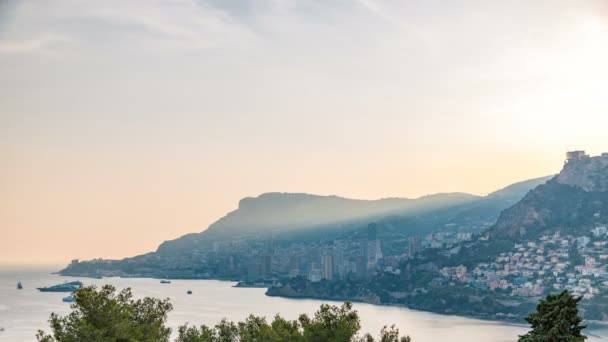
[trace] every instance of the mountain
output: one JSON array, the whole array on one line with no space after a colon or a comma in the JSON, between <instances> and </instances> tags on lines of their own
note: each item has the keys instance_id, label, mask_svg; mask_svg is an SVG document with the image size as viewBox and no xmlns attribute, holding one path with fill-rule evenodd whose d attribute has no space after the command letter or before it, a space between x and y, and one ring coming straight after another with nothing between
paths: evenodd
<instances>
[{"instance_id":1,"label":"mountain","mask_svg":"<svg viewBox=\"0 0 608 342\"><path fill-rule=\"evenodd\" d=\"M552 177L541 177L513 184L483 197L462 193L446 193L424 196L416 199L396 198L388 198L376 200L362 200L350 199L337 196L323 196L300 193L266 193L256 197L247 197L239 201L238 208L210 225L208 229L200 233L189 234L174 240L163 242L158 249L158 253L171 253L202 248L211 241L233 239L244 237L271 237L291 238L315 237L348 232L365 225L371 221L379 221L384 226L388 227L385 232L394 231L393 227L408 234L425 234L449 224L466 224L482 222L494 223L502 210L512 205L523 197L529 191Z\"/></svg>"},{"instance_id":2,"label":"mountain","mask_svg":"<svg viewBox=\"0 0 608 342\"><path fill-rule=\"evenodd\" d=\"M511 206L519 201L529 192L538 186L544 184L554 176L546 176L512 184L504 188L491 193L477 201L465 206L452 221L454 223L463 223L475 219L482 220L480 219L490 220L492 224L495 222L502 210Z\"/></svg>"},{"instance_id":3,"label":"mountain","mask_svg":"<svg viewBox=\"0 0 608 342\"><path fill-rule=\"evenodd\" d=\"M422 223L439 225L447 221L452 230L456 220L475 222L479 218L486 219L502 204L513 203L499 214L495 224L470 239L446 241L444 233L425 236L426 247L419 246L398 264L398 271L388 268L367 278L349 278L337 281L307 281L303 278L291 278L285 283L269 288L268 295L302 298L315 298L339 300L360 300L374 303L404 305L413 309L498 319L520 319L532 311L538 299L548 294L565 290L583 298L580 308L585 319L608 322L608 153L592 158L582 152L571 152L562 170L555 176L512 185L471 203L447 208L423 215L393 219L386 226L395 225L404 231L419 229ZM401 240L414 244L416 239L399 239L393 233L391 243L383 243L382 251L392 252L389 247ZM405 246L396 246L402 251Z\"/></svg>"},{"instance_id":4,"label":"mountain","mask_svg":"<svg viewBox=\"0 0 608 342\"><path fill-rule=\"evenodd\" d=\"M446 228L453 228L464 227L475 232L480 232L495 223L502 211L518 202L531 190L551 179L554 176L547 176L516 183L469 202L444 207L429 212L411 213L394 214L379 221L385 235L398 233L404 236L423 235Z\"/></svg>"},{"instance_id":5,"label":"mountain","mask_svg":"<svg viewBox=\"0 0 608 342\"><path fill-rule=\"evenodd\" d=\"M211 235L220 233L230 236L237 234L258 233L263 230L269 232L280 232L291 231L316 226L384 216L396 212L403 214L426 212L455 205L459 205L477 200L477 196L461 193L437 194L414 199L391 198L376 200L356 200L333 196L322 196L303 194L275 193L267 193L255 198L246 198L240 201L238 209L230 213L210 226L207 233Z\"/></svg>"},{"instance_id":6,"label":"mountain","mask_svg":"<svg viewBox=\"0 0 608 342\"><path fill-rule=\"evenodd\" d=\"M489 232L491 236L498 238L516 238L532 237L539 234L558 230L576 235L578 229L608 222L608 154L595 157L591 157L584 155L568 159L560 173L545 184L539 186L529 193L519 202L502 213L496 224Z\"/></svg>"},{"instance_id":7,"label":"mountain","mask_svg":"<svg viewBox=\"0 0 608 342\"><path fill-rule=\"evenodd\" d=\"M494 224L482 233L482 237L473 243L465 244L458 255L453 255L448 258L433 259L438 265L445 266L465 265L470 267L480 262L487 262L494 259L498 254L512 249L514 244L529 241L535 241L540 237L558 233L564 236L580 237L590 235L590 229L600 225L608 225L608 154L592 157L578 151L575 156L568 158L560 173L530 191L519 201L501 212Z\"/></svg>"},{"instance_id":8,"label":"mountain","mask_svg":"<svg viewBox=\"0 0 608 342\"><path fill-rule=\"evenodd\" d=\"M539 185L546 183L549 180L555 176L553 175L550 176L540 177L512 184L506 187L491 193L486 196L486 200L500 200L506 203L512 202L513 204L517 202L523 198L527 193L531 191Z\"/></svg>"},{"instance_id":9,"label":"mountain","mask_svg":"<svg viewBox=\"0 0 608 342\"><path fill-rule=\"evenodd\" d=\"M381 243L384 255L390 258L402 256L408 249L408 238L412 236L420 237L441 231L446 231L453 235L460 233L473 233L486 228L494 222L501 210L511 205L533 187L543 182L547 178L540 178L513 185L483 197L460 193L435 194L415 199L392 198L376 200L356 200L333 196L286 193L268 193L255 197L245 198L239 202L238 208L218 220L203 232L188 234L174 240L163 242L155 252L119 260L107 260L99 259L81 262L76 261L60 272L62 275L83 276L131 276L147 277L256 279L261 276L270 277L271 271L280 277L286 277L295 264L308 271L318 264L321 251L334 244L341 249L352 270L354 259L360 259L361 243L368 239L368 223L377 222L377 236ZM358 264L358 272L364 272L365 268ZM270 261L268 254L274 254Z\"/></svg>"},{"instance_id":10,"label":"mountain","mask_svg":"<svg viewBox=\"0 0 608 342\"><path fill-rule=\"evenodd\" d=\"M383 274L367 287L379 289L374 292L384 296L383 302L393 302L424 310L453 313L470 314L470 307L459 305L463 302L481 300L485 304L475 310L489 317L522 317L528 312L537 298L550 293L565 290L583 298L581 309L586 319L608 321L608 236L605 231L608 224L608 154L591 157L580 151L567 153L567 160L559 174L530 191L519 201L501 212L495 224L469 241L447 246L443 249L427 248L406 262L397 280ZM423 296L416 292L418 287L424 287ZM399 291L401 299L391 296L395 291ZM434 286L423 286L427 281L434 281ZM396 290L394 283L400 284Z\"/></svg>"},{"instance_id":11,"label":"mountain","mask_svg":"<svg viewBox=\"0 0 608 342\"><path fill-rule=\"evenodd\" d=\"M328 234L342 232L392 214L405 215L417 215L477 201L481 197L463 193L450 193L430 195L415 199L393 198L374 200L357 200L334 196L323 196L300 193L266 193L256 197L243 198L236 209L209 226L209 228L201 233L189 234L175 240L163 242L156 251L163 253L168 253L200 248L211 241L242 238L243 237L283 237L306 233Z\"/></svg>"}]
</instances>

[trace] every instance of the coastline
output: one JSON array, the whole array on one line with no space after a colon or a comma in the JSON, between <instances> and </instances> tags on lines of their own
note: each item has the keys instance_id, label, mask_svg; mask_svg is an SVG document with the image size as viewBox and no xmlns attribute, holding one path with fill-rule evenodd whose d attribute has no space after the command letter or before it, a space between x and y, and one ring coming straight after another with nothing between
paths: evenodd
<instances>
[{"instance_id":1,"label":"coastline","mask_svg":"<svg viewBox=\"0 0 608 342\"><path fill-rule=\"evenodd\" d=\"M480 314L473 311L455 311L451 309L445 310L429 310L420 306L410 304L384 303L375 295L369 296L348 297L327 295L313 295L301 293L286 293L272 284L259 284L259 282L246 281L230 278L206 277L172 277L168 278L159 276L133 275L122 275L115 276L121 278L136 278L159 279L182 280L209 280L230 282L235 283L232 288L266 288L265 296L291 299L314 300L322 300L336 302L343 302L347 301L355 303L363 303L372 305L403 308L410 310L448 316L453 316L490 321L519 326L526 324L523 317L516 317L498 313L494 315L486 314ZM91 278L92 279L104 279L102 278L90 275L63 274L62 271L52 273L62 276ZM598 329L608 329L608 322L598 321L586 321Z\"/></svg>"},{"instance_id":2,"label":"coastline","mask_svg":"<svg viewBox=\"0 0 608 342\"><path fill-rule=\"evenodd\" d=\"M87 285L101 286L109 284L119 289L130 287L137 297L144 296L159 298L170 298L176 310L169 314L169 326L174 329L186 322L194 324L215 324L224 317L234 321L243 319L252 313L269 319L277 314L289 319L296 319L300 313L313 314L321 304L340 305L340 302L309 299L295 300L287 298L265 296L266 291L259 288L234 288L235 282L216 280L175 280L169 285L162 285L156 278L142 278L108 277L103 279L80 279ZM462 317L452 317L382 305L374 305L355 302L355 306L362 316L362 331L374 333L387 324L396 324L404 331L417 334L416 341L429 342L444 340L446 329L454 329L464 341L476 336L485 336L481 340L492 342L504 342L511 341L526 329L501 322L488 322ZM52 311L64 315L71 311L69 305L61 301L61 295L37 293L33 286L37 284L57 284L69 279L46 271L23 274L23 278L29 286L22 292L9 293L11 298L24 300L38 306L33 315L30 308L23 307L17 302L7 302L12 311L4 311L7 315L2 325L12 334L21 338L4 339L0 336L0 341L12 342L17 340L28 341L33 340L33 333L36 327L46 327L48 318ZM0 278L1 286L13 288L13 275L7 274L5 278ZM194 295L187 295L185 290L193 290ZM0 309L0 320L2 320L2 312ZM433 327L445 328L438 330Z\"/></svg>"},{"instance_id":3,"label":"coastline","mask_svg":"<svg viewBox=\"0 0 608 342\"><path fill-rule=\"evenodd\" d=\"M292 295L268 293L267 291L265 296L293 299L300 299L304 300L308 299L317 300L323 300L337 302L342 302L347 301L355 303L363 303L372 305L402 308L414 311L429 313L448 316L456 316L466 318L477 319L487 321L493 321L518 326L525 325L523 319L504 318L492 317L488 315L482 315L471 313L454 312L444 311L435 311L427 310L410 305L390 303L383 303L376 300L369 300L365 298L345 298L337 296L321 296L299 295ZM608 322L603 324L608 328ZM600 321L598 324L602 324Z\"/></svg>"},{"instance_id":4,"label":"coastline","mask_svg":"<svg viewBox=\"0 0 608 342\"><path fill-rule=\"evenodd\" d=\"M524 323L522 318L514 318L476 314L473 312L434 311L425 309L414 305L407 305L391 303L383 303L375 296L359 297L323 296L318 296L299 294L293 294L279 293L276 287L264 285L248 284L248 282L225 278L187 277L171 277L170 280L210 280L232 282L237 282L231 287L238 288L266 288L265 295L271 297L275 297L291 299L302 299L323 300L337 302L345 302L362 303L381 306L396 307L404 308L411 310L449 316L458 316L466 318L478 319L488 321L493 321L510 324L518 325ZM137 278L160 279L164 279L163 277L138 275L130 276L120 275L119 278ZM59 276L82 277L97 279L99 278L84 275L80 276L72 274L67 275L57 272ZM608 329L608 322L606 326Z\"/></svg>"}]
</instances>

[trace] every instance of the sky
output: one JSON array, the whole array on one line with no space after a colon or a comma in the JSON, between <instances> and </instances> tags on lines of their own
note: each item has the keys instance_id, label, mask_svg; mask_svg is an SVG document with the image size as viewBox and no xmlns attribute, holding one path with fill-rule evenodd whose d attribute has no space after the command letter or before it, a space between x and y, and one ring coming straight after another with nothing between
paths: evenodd
<instances>
[{"instance_id":1,"label":"sky","mask_svg":"<svg viewBox=\"0 0 608 342\"><path fill-rule=\"evenodd\" d=\"M604 0L423 1L405 0L26 0L0 0L0 263L64 263L73 258L119 258L153 251L162 241L197 232L236 207L240 198L272 191L301 192L357 198L416 197L432 193L460 191L483 195L517 181L558 173L567 150L584 149L594 155L608 150L608 2Z\"/></svg>"}]
</instances>

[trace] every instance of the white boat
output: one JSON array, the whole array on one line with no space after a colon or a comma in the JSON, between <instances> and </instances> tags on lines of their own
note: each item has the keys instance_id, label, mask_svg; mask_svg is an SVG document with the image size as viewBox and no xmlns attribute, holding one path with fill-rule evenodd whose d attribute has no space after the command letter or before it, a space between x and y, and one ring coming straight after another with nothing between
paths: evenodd
<instances>
[{"instance_id":1,"label":"white boat","mask_svg":"<svg viewBox=\"0 0 608 342\"><path fill-rule=\"evenodd\" d=\"M66 282L62 284L47 287L37 288L42 292L73 292L77 290L83 286L83 283L79 281L73 281L71 282Z\"/></svg>"}]
</instances>

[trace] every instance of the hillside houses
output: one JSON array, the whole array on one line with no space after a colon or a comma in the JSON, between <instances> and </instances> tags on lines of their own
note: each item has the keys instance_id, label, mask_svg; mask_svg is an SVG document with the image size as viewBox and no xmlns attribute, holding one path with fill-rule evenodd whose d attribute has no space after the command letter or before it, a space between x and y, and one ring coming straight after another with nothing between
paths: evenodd
<instances>
[{"instance_id":1,"label":"hillside houses","mask_svg":"<svg viewBox=\"0 0 608 342\"><path fill-rule=\"evenodd\" d=\"M459 284L492 291L503 291L513 296L527 297L538 296L565 289L585 298L591 298L602 292L608 292L608 240L606 228L602 226L590 230L591 236L574 237L569 235L563 237L558 234L541 236L537 241L530 241L514 244L511 251L501 253L491 262L478 264L468 271L464 266L443 268L440 273L443 278L453 284Z\"/></svg>"}]
</instances>

